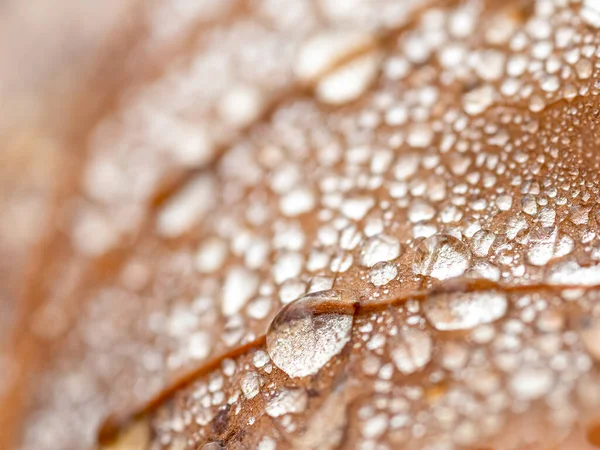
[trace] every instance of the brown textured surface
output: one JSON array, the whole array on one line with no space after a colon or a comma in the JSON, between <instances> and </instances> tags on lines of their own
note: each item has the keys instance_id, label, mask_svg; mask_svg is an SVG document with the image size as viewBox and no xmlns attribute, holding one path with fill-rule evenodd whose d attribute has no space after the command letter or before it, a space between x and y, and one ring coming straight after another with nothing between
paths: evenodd
<instances>
[{"instance_id":1,"label":"brown textured surface","mask_svg":"<svg viewBox=\"0 0 600 450\"><path fill-rule=\"evenodd\" d=\"M43 341L44 371L25 389L32 394L21 449L89 448L103 417L112 412L122 416L175 382L168 396L135 431L134 442L150 440L150 448L177 450L200 447L211 440L236 448L279 448L585 448L593 443L599 403L598 347L599 197L597 27L579 2L405 2L397 18L387 10L393 2L361 2L346 11L337 2L283 2L231 2L232 7L214 15L183 13L173 27L184 31L163 37L174 3L152 3L141 8L125 50L125 77L91 118L78 125L68 145L78 151L77 170L53 217L58 229L49 240L34 279L33 310L24 329ZM312 377L298 378L275 367L264 350L262 336L283 305L306 292L330 288L356 291L361 298L348 345ZM342 50L311 80L292 70L309 38L335 28L353 31L369 42ZM363 57L365 81L356 100L328 104L344 80L326 81ZM502 294L482 307L482 295L469 296L467 307L453 307L469 282L453 283L456 276ZM418 269L419 257L434 251L440 265ZM245 381L259 379L257 395L242 393ZM176 380L191 369L194 382L179 387ZM567 263L577 263L578 271L559 279ZM455 321L465 311L474 312L454 331ZM234 115L249 104L249 122ZM222 100L233 91L234 112ZM407 10L422 6L413 20ZM447 242L446 254L434 249Z\"/></svg>"}]
</instances>

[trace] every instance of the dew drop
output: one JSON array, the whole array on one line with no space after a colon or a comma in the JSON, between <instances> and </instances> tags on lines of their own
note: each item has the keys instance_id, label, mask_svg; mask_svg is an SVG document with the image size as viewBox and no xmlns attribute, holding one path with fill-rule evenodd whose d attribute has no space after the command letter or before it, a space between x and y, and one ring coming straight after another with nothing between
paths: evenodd
<instances>
[{"instance_id":1,"label":"dew drop","mask_svg":"<svg viewBox=\"0 0 600 450\"><path fill-rule=\"evenodd\" d=\"M461 292L443 293L431 295L423 304L423 309L426 317L435 328L443 331L472 329L479 325L494 322L505 315L507 308L507 299L504 293L496 291L482 291L480 292Z\"/></svg>"},{"instance_id":2,"label":"dew drop","mask_svg":"<svg viewBox=\"0 0 600 450\"><path fill-rule=\"evenodd\" d=\"M379 235L373 236L366 240L361 249L359 263L363 266L368 267L372 267L379 262L393 260L400 256L400 244L398 240L392 237L380 233Z\"/></svg>"},{"instance_id":3,"label":"dew drop","mask_svg":"<svg viewBox=\"0 0 600 450\"><path fill-rule=\"evenodd\" d=\"M329 290L306 295L285 306L277 315L271 323L267 336L267 351L275 365L291 377L302 377L315 374L336 355L340 353L346 344L350 341L355 307L357 299L351 292L345 291Z\"/></svg>"},{"instance_id":4,"label":"dew drop","mask_svg":"<svg viewBox=\"0 0 600 450\"><path fill-rule=\"evenodd\" d=\"M471 254L467 246L460 240L453 236L444 234L431 236L420 243L416 249L413 264L413 270L417 274L434 277L443 280L461 275L470 267Z\"/></svg>"}]
</instances>

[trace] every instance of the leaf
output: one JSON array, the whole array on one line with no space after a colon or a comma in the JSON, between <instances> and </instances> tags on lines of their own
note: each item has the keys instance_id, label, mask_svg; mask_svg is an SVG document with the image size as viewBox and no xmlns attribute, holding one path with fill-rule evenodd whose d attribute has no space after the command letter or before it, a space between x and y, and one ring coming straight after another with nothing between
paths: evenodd
<instances>
[{"instance_id":1,"label":"leaf","mask_svg":"<svg viewBox=\"0 0 600 450\"><path fill-rule=\"evenodd\" d=\"M101 416L116 411L102 439L139 417L149 417L152 430L151 448L419 448L546 448L552 444L584 449L585 431L599 407L596 336L600 243L598 235L599 168L595 45L598 35L588 6L485 1L468 3L438 2L385 26L391 16L385 2L366 3L355 11L320 1L328 26L308 4L297 2L298 16L253 3L199 29L198 46L185 47L156 79L119 94L119 109L108 111L86 134L94 138L84 165L76 209L57 272L44 272L50 286L48 298L74 319L53 346L52 365L41 378L23 448L73 448L88 442ZM305 45L302 58L315 57L315 75L307 82L293 78L294 55ZM331 33L333 26L361 30L368 38L342 40L342 47ZM247 111L252 120L227 122L232 103ZM272 321L287 312L285 331L273 336ZM317 292L352 292L350 303ZM72 282L65 277L69 267L85 267ZM258 89L264 108L254 109ZM282 350L272 361L273 345ZM364 17L375 18L366 30Z\"/></svg>"}]
</instances>

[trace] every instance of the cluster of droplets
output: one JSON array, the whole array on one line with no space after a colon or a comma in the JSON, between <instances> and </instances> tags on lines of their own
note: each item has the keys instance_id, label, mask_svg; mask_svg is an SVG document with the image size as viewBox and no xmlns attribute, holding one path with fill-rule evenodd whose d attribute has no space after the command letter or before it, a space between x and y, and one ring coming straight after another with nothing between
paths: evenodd
<instances>
[{"instance_id":1,"label":"cluster of droplets","mask_svg":"<svg viewBox=\"0 0 600 450\"><path fill-rule=\"evenodd\" d=\"M224 430L258 427L270 419L301 448L315 448L348 432L365 447L409 445L430 449L436 439L449 447L476 445L479 439L495 435L512 414L524 413L548 396L551 417L569 426L572 409L594 407L583 400L561 408L562 396L595 384L583 376L598 356L598 322L592 289L600 283L597 137L593 96L597 54L592 1L579 9L541 0L533 11L508 5L489 12L473 3L429 10L403 31L382 37L370 30L322 31L314 24L271 28L254 19L234 21L229 31L208 27L202 38L203 53L138 95L126 110L105 119L92 138L91 160L84 176L85 201L78 203L72 240L77 251L87 255L104 254L144 220L147 205L163 180L203 166L226 147L214 170L200 172L163 203L118 276L99 289L75 291L66 297L82 299L81 326L71 332L72 346L79 346L56 377L65 381L40 394L47 418L69 403L55 405L60 393L90 392L90 397L102 398L100 386L112 382L118 406L120 391L143 393L165 381L160 377L254 341L267 329L266 347L225 365L191 387L155 415L162 445L170 450L189 444L227 447ZM343 411L353 398L346 380L319 402L305 384L337 373L341 364L366 390L355 412ZM499 288L453 289L453 278L494 281L502 286L548 284L559 290L529 295L512 295ZM234 139L292 81L313 94L311 98L292 98L277 105L269 121ZM240 77L213 76L221 53L245 62ZM178 111L191 98L208 109L199 112L203 127L161 111ZM174 90L169 107L152 102L155 92ZM53 420L40 421L29 442L53 429ZM572 330L568 308L586 313ZM333 417L329 436L319 435L319 424ZM412 299L409 293L432 287L428 298ZM268 448L280 435L249 444ZM257 65L254 60L274 46L276 50ZM371 314L356 313L372 304L381 308ZM228 94L206 98L202 88ZM210 82L198 87L197 78L211 74ZM107 364L117 348L122 362ZM256 49L246 60L243 47ZM317 422L305 420L314 412Z\"/></svg>"}]
</instances>

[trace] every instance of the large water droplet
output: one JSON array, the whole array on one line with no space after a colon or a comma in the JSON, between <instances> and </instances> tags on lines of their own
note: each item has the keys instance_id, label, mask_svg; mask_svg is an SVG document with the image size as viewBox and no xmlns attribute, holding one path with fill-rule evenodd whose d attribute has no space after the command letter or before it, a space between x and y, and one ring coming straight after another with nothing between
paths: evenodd
<instances>
[{"instance_id":1,"label":"large water droplet","mask_svg":"<svg viewBox=\"0 0 600 450\"><path fill-rule=\"evenodd\" d=\"M442 234L431 236L420 243L416 249L413 264L413 270L417 274L434 277L443 280L461 275L469 268L471 259L471 254L468 248L462 241L451 235Z\"/></svg>"},{"instance_id":2,"label":"large water droplet","mask_svg":"<svg viewBox=\"0 0 600 450\"><path fill-rule=\"evenodd\" d=\"M344 291L329 290L320 292L309 294L285 306L276 316L270 326L267 336L267 350L273 362L278 367L291 377L302 377L315 374L334 356L340 353L344 347L350 340L354 313L357 300L352 292Z\"/></svg>"},{"instance_id":3,"label":"large water droplet","mask_svg":"<svg viewBox=\"0 0 600 450\"><path fill-rule=\"evenodd\" d=\"M424 313L429 321L436 329L445 331L452 330L464 330L473 328L481 324L490 323L505 315L507 307L507 299L504 293L491 290L492 291L468 292L455 292L435 294L430 296L423 304Z\"/></svg>"},{"instance_id":4,"label":"large water droplet","mask_svg":"<svg viewBox=\"0 0 600 450\"><path fill-rule=\"evenodd\" d=\"M392 237L380 233L379 235L373 236L366 240L361 249L359 260L359 262L362 266L371 267L380 262L393 260L400 256L400 244L398 240Z\"/></svg>"}]
</instances>

